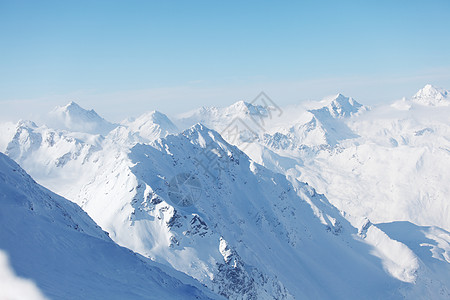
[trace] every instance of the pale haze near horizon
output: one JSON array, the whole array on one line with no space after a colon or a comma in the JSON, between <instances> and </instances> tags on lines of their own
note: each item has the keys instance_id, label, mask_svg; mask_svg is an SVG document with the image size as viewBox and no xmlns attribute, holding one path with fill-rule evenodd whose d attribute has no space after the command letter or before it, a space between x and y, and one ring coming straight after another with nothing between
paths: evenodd
<instances>
[{"instance_id":1,"label":"pale haze near horizon","mask_svg":"<svg viewBox=\"0 0 450 300\"><path fill-rule=\"evenodd\" d=\"M35 2L31 1L0 1L0 92L0 120L37 119L54 107L74 101L87 109L95 109L100 115L113 122L151 110L158 110L171 116L202 106L225 106L240 100L251 101L260 91L264 91L280 105L290 105L339 93L356 98L360 102L367 105L392 102L403 97L410 97L427 83L446 89L450 89L450 37L449 1L426 1L380 1L362 4L356 1L324 2L320 5L312 2L279 5L267 2L245 2L211 3L204 1L162 3L141 1L132 1L125 3L79 1L75 3L52 1Z\"/></svg>"}]
</instances>

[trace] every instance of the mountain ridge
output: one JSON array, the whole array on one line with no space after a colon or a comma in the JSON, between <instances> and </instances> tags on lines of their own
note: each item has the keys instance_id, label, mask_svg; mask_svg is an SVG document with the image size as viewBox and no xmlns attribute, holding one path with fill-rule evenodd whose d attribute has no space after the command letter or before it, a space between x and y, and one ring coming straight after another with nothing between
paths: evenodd
<instances>
[{"instance_id":1,"label":"mountain ridge","mask_svg":"<svg viewBox=\"0 0 450 300\"><path fill-rule=\"evenodd\" d=\"M100 227L77 205L41 187L22 169L4 154L0 152L0 224L2 229L0 233L0 250L8 252L13 267L18 274L32 279L43 292L48 297L70 299L108 297L110 299L144 299L159 299L163 297L169 299L189 298L194 299L211 299L211 294L199 285L188 285L164 272L149 261L141 258L129 250L116 245ZM178 278L184 278L179 273Z\"/></svg>"}]
</instances>

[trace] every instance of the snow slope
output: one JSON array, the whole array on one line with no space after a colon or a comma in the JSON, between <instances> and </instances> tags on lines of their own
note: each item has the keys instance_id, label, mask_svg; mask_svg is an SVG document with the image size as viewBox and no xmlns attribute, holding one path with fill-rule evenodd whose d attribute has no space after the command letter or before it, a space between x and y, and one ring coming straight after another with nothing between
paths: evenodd
<instances>
[{"instance_id":1,"label":"snow slope","mask_svg":"<svg viewBox=\"0 0 450 300\"><path fill-rule=\"evenodd\" d=\"M263 132L263 137L262 144L274 149L285 150L295 150L307 148L317 150L336 146L340 141L357 137L357 135L349 129L342 119L356 115L368 109L352 99L339 94L333 97L327 98L318 103L319 107L314 109L309 109L302 113L302 117L298 119L293 120L294 125L290 125L287 130L283 128L272 134Z\"/></svg>"},{"instance_id":2,"label":"snow slope","mask_svg":"<svg viewBox=\"0 0 450 300\"><path fill-rule=\"evenodd\" d=\"M2 282L0 292L0 299L5 299L18 300L22 299L37 300L41 300L46 299L35 284L30 280L25 279L17 276L11 268L9 262L7 255L0 250L0 282Z\"/></svg>"},{"instance_id":3,"label":"snow slope","mask_svg":"<svg viewBox=\"0 0 450 300\"><path fill-rule=\"evenodd\" d=\"M446 90L439 88L433 86L428 83L424 88L420 90L412 97L412 101L422 105L431 106L450 106L450 93Z\"/></svg>"},{"instance_id":4,"label":"snow slope","mask_svg":"<svg viewBox=\"0 0 450 300\"><path fill-rule=\"evenodd\" d=\"M121 123L126 126L130 132L137 133L142 139L142 141L149 142L157 139L160 137L164 137L170 134L176 133L179 131L178 129L167 116L157 111L152 111L143 114L137 118L132 121L128 120Z\"/></svg>"},{"instance_id":5,"label":"snow slope","mask_svg":"<svg viewBox=\"0 0 450 300\"><path fill-rule=\"evenodd\" d=\"M368 293L381 297L400 297L408 285L391 277L376 258L370 254L370 248L353 237L358 231L349 225L336 211L324 212L318 208L315 214L311 206L317 207L324 206L325 199L308 186L298 183L295 188L282 175L274 173L250 161L246 155L223 140L220 135L199 124L180 134L156 141L151 145L137 144L127 153L111 153L116 159L112 165L107 158L93 181L83 189L78 198L73 198L119 243L159 262L169 264L201 281L214 291L233 299L246 298L268 299L272 297L279 299L310 297L346 299L350 297L362 297ZM197 178L201 191L194 199L194 205L186 207L177 205L170 193L174 177L187 173ZM215 157L214 165L203 169L197 162L207 165L210 157ZM327 285L327 290L322 290L321 285Z\"/></svg>"},{"instance_id":6,"label":"snow slope","mask_svg":"<svg viewBox=\"0 0 450 300\"><path fill-rule=\"evenodd\" d=\"M112 124L101 117L92 109L88 111L79 106L78 104L73 101L64 106L55 107L49 114L47 124L51 127L57 129L62 129L71 131L105 135L118 125Z\"/></svg>"},{"instance_id":7,"label":"snow slope","mask_svg":"<svg viewBox=\"0 0 450 300\"><path fill-rule=\"evenodd\" d=\"M40 182L83 207L95 221L108 231L114 241L158 262L183 272L199 280L215 292L232 299L303 298L445 299L449 296L448 227L448 186L442 183L448 181L449 125L447 108L420 105L410 99L395 105L369 109L350 98L338 95L319 102L283 110L242 101L226 108L202 108L176 119L177 127L165 116L155 112L124 122L104 137L56 130L21 121L8 147L8 155L16 160ZM420 232L404 239L395 232L406 233L411 227L397 225L397 221L409 221ZM52 143L45 143L50 132L59 137ZM56 164L57 158L66 155L65 164ZM173 133L192 124L180 134ZM210 130L198 121L214 128Z\"/></svg>"},{"instance_id":8,"label":"snow slope","mask_svg":"<svg viewBox=\"0 0 450 300\"><path fill-rule=\"evenodd\" d=\"M427 85L409 100L405 99L394 103L369 109L352 99L339 94L321 101L308 103L303 106L284 109L280 118L266 116L260 124L266 125L258 131L255 126L254 137L246 143L241 142L245 133L239 132L232 138L222 135L227 141L241 148L255 161L275 171L294 176L299 180L307 182L326 195L333 205L346 213L348 217L367 218L375 222L409 221L422 226L437 226L450 231L450 203L447 196L450 192L449 187L445 182L450 182L450 143L450 125L448 99L448 91ZM241 112L223 117L209 113L202 114L200 109L194 116L220 132L231 119L238 118L246 123L252 122ZM208 111L230 111L230 108L220 109L209 108Z\"/></svg>"},{"instance_id":9,"label":"snow slope","mask_svg":"<svg viewBox=\"0 0 450 300\"><path fill-rule=\"evenodd\" d=\"M33 281L46 297L53 299L179 299L205 299L212 295L199 285L189 285L167 274L147 260L140 257L127 249L117 246L100 227L95 224L90 217L75 204L41 187L13 161L0 152L0 245L2 262L0 272L0 296L10 299L43 299L42 295L33 284L11 276L11 271L5 268L3 251L9 255L11 266L19 276Z\"/></svg>"},{"instance_id":10,"label":"snow slope","mask_svg":"<svg viewBox=\"0 0 450 300\"><path fill-rule=\"evenodd\" d=\"M95 176L77 192L68 197L81 205L118 243L154 260L171 266L201 281L214 291L233 299L256 297L260 299L275 297L281 299L312 297L346 299L371 295L375 298L400 298L423 286L425 279L414 275L421 267L418 263L411 266L409 259L396 265L389 264L395 257L386 258L381 250L377 250L379 236L370 233L363 238L373 246L365 245L360 237L356 237L358 230L350 225L327 201L325 197L316 193L311 187L295 180L293 185L284 176L271 172L249 160L245 154L229 144L219 135L201 125L197 125L178 135L158 140L149 145L139 143L128 149L108 143L108 138L92 163L96 166ZM187 173L196 177L201 189L193 199L194 206L182 207L172 196L174 177ZM414 261L418 258L405 246L400 245L396 253ZM387 244L394 243L389 237L382 235ZM436 280L436 284L445 290L445 285ZM436 295L428 290L420 295ZM374 257L369 253L379 251Z\"/></svg>"},{"instance_id":11,"label":"snow slope","mask_svg":"<svg viewBox=\"0 0 450 300\"><path fill-rule=\"evenodd\" d=\"M16 161L44 186L58 187L52 190L58 193L62 190L71 189L78 181L83 180L83 176L79 176L87 169L83 167L90 162L90 158L95 159L95 155L102 147L102 143L104 139L101 135L91 135L86 133L70 132L52 129L45 126L38 127L36 124L30 121L19 121L15 129L15 133L6 148L5 153Z\"/></svg>"},{"instance_id":12,"label":"snow slope","mask_svg":"<svg viewBox=\"0 0 450 300\"><path fill-rule=\"evenodd\" d=\"M107 150L112 143L116 147L128 148L139 142L146 143L178 131L177 127L162 113L154 111L146 113L134 120L123 122L112 130L105 136L75 131L62 130L50 128L46 125L40 126L31 121L20 121L14 126L8 123L0 125L5 153L16 161L44 186L49 187L58 194L69 194L73 190L78 191L83 185L87 184L98 168L96 163ZM78 106L72 102L64 107ZM82 107L78 109L87 112Z\"/></svg>"},{"instance_id":13,"label":"snow slope","mask_svg":"<svg viewBox=\"0 0 450 300\"><path fill-rule=\"evenodd\" d=\"M415 107L407 111L400 111L390 108L382 108L374 110L363 117L352 120L349 125L360 137L339 145L334 149L315 154L309 159L303 158L304 165L294 166L299 173L298 178L308 182L326 195L334 205L352 215L366 217L375 222L409 221L422 226L437 226L450 230L450 204L448 200L449 186L444 182L450 182L450 138L450 125L448 121L449 108Z\"/></svg>"}]
</instances>

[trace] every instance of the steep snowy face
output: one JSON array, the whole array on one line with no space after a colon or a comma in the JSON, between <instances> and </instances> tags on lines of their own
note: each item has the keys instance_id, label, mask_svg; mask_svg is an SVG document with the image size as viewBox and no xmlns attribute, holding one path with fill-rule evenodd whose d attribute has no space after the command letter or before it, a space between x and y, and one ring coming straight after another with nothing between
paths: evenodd
<instances>
[{"instance_id":1,"label":"steep snowy face","mask_svg":"<svg viewBox=\"0 0 450 300\"><path fill-rule=\"evenodd\" d=\"M437 88L429 84L428 83L425 87L420 90L412 97L412 101L419 104L429 106L450 106L450 93L446 90L439 88Z\"/></svg>"},{"instance_id":2,"label":"steep snowy face","mask_svg":"<svg viewBox=\"0 0 450 300\"><path fill-rule=\"evenodd\" d=\"M358 137L346 124L346 119L368 110L368 109L351 98L338 94L338 95L313 104L312 105L320 108L310 109L302 113L300 117L287 129L281 128L276 133L263 133L262 144L275 152L286 151L291 154L296 152L308 150L317 151L336 147L341 141Z\"/></svg>"},{"instance_id":3,"label":"steep snowy face","mask_svg":"<svg viewBox=\"0 0 450 300\"><path fill-rule=\"evenodd\" d=\"M354 99L350 97L346 97L342 94L338 94L336 98L332 101L329 107L330 111L331 111L333 116L336 117L349 117L357 114L368 109L366 107L359 103Z\"/></svg>"},{"instance_id":4,"label":"steep snowy face","mask_svg":"<svg viewBox=\"0 0 450 300\"><path fill-rule=\"evenodd\" d=\"M450 191L448 186L441 183L450 180L449 139L448 107L429 107L417 106L407 111L388 108L379 108L361 117L350 120L349 126L359 137L347 141L331 152L324 151L309 157L300 155L303 163L294 168L301 173L298 178L311 184L321 192L326 194L333 204L350 215L367 217L374 222L390 222L398 220L406 220L422 226L433 225L449 230L450 226L449 219L450 206L446 196Z\"/></svg>"},{"instance_id":5,"label":"steep snowy face","mask_svg":"<svg viewBox=\"0 0 450 300\"><path fill-rule=\"evenodd\" d=\"M269 114L268 108L260 105L256 105L243 101L239 101L224 109L223 110L224 115L227 116L240 116L240 117L248 115L255 116L267 117Z\"/></svg>"},{"instance_id":6,"label":"steep snowy face","mask_svg":"<svg viewBox=\"0 0 450 300\"><path fill-rule=\"evenodd\" d=\"M334 118L343 118L350 117L359 113L363 111L367 110L367 108L359 103L351 97L346 97L342 94L338 94L338 95L322 100L321 103L325 103L329 102L327 105L321 108L309 111L315 114L328 114Z\"/></svg>"},{"instance_id":7,"label":"steep snowy face","mask_svg":"<svg viewBox=\"0 0 450 300\"><path fill-rule=\"evenodd\" d=\"M101 117L93 110L86 110L78 105L78 104L73 101L64 106L58 106L49 113L49 119L46 124L53 128L85 133L105 135L118 125L112 124Z\"/></svg>"},{"instance_id":8,"label":"steep snowy face","mask_svg":"<svg viewBox=\"0 0 450 300\"><path fill-rule=\"evenodd\" d=\"M226 108L204 108L187 115L188 124L203 120L218 131L197 124L175 136L163 129L168 121L155 113L122 123L105 137L50 129L23 122L9 144L9 155L16 158L37 179L82 206L119 244L198 279L212 290L231 299L253 298L365 298L369 295L374 298L445 299L449 298L449 252L448 216L450 207L446 197L450 192L447 182L450 127L447 107L424 107L405 100L405 107L396 105L369 110L355 101L339 95L306 108L287 110L281 116L282 122L273 119L274 111L267 107L241 102ZM50 148L45 142L47 133L52 132L58 137ZM54 160L69 152L70 159L64 164L57 165ZM276 174L255 163L255 161L281 174ZM78 147L90 155L78 155Z\"/></svg>"},{"instance_id":9,"label":"steep snowy face","mask_svg":"<svg viewBox=\"0 0 450 300\"><path fill-rule=\"evenodd\" d=\"M55 191L59 192L74 188L77 182L83 179L80 173L86 175L84 167L91 164L95 159L95 155L102 147L104 138L99 135L93 135L82 133L75 133L64 131L51 129L44 126L38 127L35 123L28 121L19 121L16 126L14 135L8 144L5 153L10 157L20 164L41 183ZM66 185L62 185L60 178L64 177Z\"/></svg>"},{"instance_id":10,"label":"steep snowy face","mask_svg":"<svg viewBox=\"0 0 450 300\"><path fill-rule=\"evenodd\" d=\"M448 230L450 226L448 215L450 210L446 195L450 192L448 186L443 184L450 177L448 159L450 125L448 118L448 107L419 106L405 100L392 106L381 106L372 111L343 96L337 96L330 100L322 101L301 115L294 126L278 128L276 132L263 133L261 139L256 139L251 145L243 149L251 158L275 171L295 176L299 180L307 182L329 197L330 201L349 216L366 217L375 222L390 222L398 220L406 220L422 226L435 225Z\"/></svg>"},{"instance_id":11,"label":"steep snowy face","mask_svg":"<svg viewBox=\"0 0 450 300\"><path fill-rule=\"evenodd\" d=\"M265 134L262 146L258 145L244 149L247 154L260 163L274 170L288 174L296 174L297 179L310 183L320 192L326 194L332 203L349 216L367 217L375 222L390 222L398 220L407 220L421 226L434 225L449 230L450 226L448 215L450 211L450 206L446 196L450 191L448 186L441 183L450 180L448 152L450 148L448 137L450 133L449 113L448 106L430 107L414 105L406 108L397 105L379 107L352 117L333 119L326 109L316 109L317 120L312 117L310 122L301 122L293 128L274 134ZM317 111L322 112L322 117Z\"/></svg>"},{"instance_id":12,"label":"steep snowy face","mask_svg":"<svg viewBox=\"0 0 450 300\"><path fill-rule=\"evenodd\" d=\"M352 296L375 295L374 299L392 294L400 295L406 286L386 273L379 261L369 254L372 248L353 238L357 231L329 204L324 196L317 194L310 186L296 181L294 186L282 175L274 173L256 164L237 148L226 142L218 133L198 124L178 135L170 135L149 145L137 144L128 151L107 152L111 155L106 157L95 177L82 191L73 197L118 243L154 260L171 266L201 281L212 290L231 299L283 299L313 297L346 299Z\"/></svg>"},{"instance_id":13,"label":"steep snowy face","mask_svg":"<svg viewBox=\"0 0 450 300\"><path fill-rule=\"evenodd\" d=\"M178 129L167 116L157 111L150 111L152 112L145 113L136 119L132 121L128 121L121 123L128 128L130 132L138 134L145 142L149 142L168 135L169 134L179 133Z\"/></svg>"},{"instance_id":14,"label":"steep snowy face","mask_svg":"<svg viewBox=\"0 0 450 300\"><path fill-rule=\"evenodd\" d=\"M180 124L180 128L187 128L196 124L199 123L214 129L223 135L228 132L235 131L243 136L253 135L261 130L261 123L270 118L276 109L272 107L254 104L243 101L239 101L225 108L207 107L203 107L197 110L180 115L177 119L177 123Z\"/></svg>"},{"instance_id":15,"label":"steep snowy face","mask_svg":"<svg viewBox=\"0 0 450 300\"><path fill-rule=\"evenodd\" d=\"M209 299L210 293L192 280L174 271L169 275L148 260L139 257L127 249L117 246L99 226L77 205L41 187L14 162L0 152L0 250L9 256L11 266L18 276L31 279L44 294L53 299L78 299L82 298L97 299L101 298L120 299ZM15 290L12 299L30 296L29 291ZM8 281L1 281L0 289L4 291L11 288L2 286ZM34 294L41 295L34 290ZM183 283L181 279L189 283Z\"/></svg>"},{"instance_id":16,"label":"steep snowy face","mask_svg":"<svg viewBox=\"0 0 450 300\"><path fill-rule=\"evenodd\" d=\"M109 152L115 153L117 148L125 151L137 143L146 143L165 136L170 132L177 130L171 121L163 114L155 112L144 115L130 123L121 125L111 131L106 137L85 133L51 129L45 126L38 126L30 121L19 121L10 135L11 137L7 144L5 153L23 166L40 183L60 194L71 195L78 192L82 186L86 185L100 168L105 156L111 159Z\"/></svg>"},{"instance_id":17,"label":"steep snowy face","mask_svg":"<svg viewBox=\"0 0 450 300\"><path fill-rule=\"evenodd\" d=\"M192 126L196 123L201 123L207 125L213 123L218 119L251 116L268 116L269 112L268 108L261 105L252 104L245 101L239 101L229 106L224 108L208 107L203 107L194 111L182 114L178 117L178 121L188 126Z\"/></svg>"},{"instance_id":18,"label":"steep snowy face","mask_svg":"<svg viewBox=\"0 0 450 300\"><path fill-rule=\"evenodd\" d=\"M307 109L300 106L291 108L286 117L280 108L275 105L257 105L241 101L225 108L203 108L181 116L178 120L182 128L199 122L217 131L224 137L226 141L243 149L251 148L256 144L277 151L281 149L285 151L302 151L306 148L314 150L335 147L339 141L357 137L346 125L344 119L357 115L368 109L351 98L339 94L333 97L328 98L314 104L315 109Z\"/></svg>"}]
</instances>

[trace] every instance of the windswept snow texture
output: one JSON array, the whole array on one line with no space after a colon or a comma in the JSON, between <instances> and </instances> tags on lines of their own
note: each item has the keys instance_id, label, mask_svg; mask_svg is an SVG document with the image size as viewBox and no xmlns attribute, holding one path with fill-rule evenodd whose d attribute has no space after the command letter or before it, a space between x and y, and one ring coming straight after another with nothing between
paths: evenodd
<instances>
[{"instance_id":1,"label":"windswept snow texture","mask_svg":"<svg viewBox=\"0 0 450 300\"><path fill-rule=\"evenodd\" d=\"M162 271L146 259L141 258L132 252L113 243L104 231L94 223L90 217L75 204L50 192L37 184L14 162L0 152L0 250L8 254L12 268L17 275L35 283L40 291L29 281L12 277L11 270L5 270L4 254L0 252L0 297L8 299L42 299L42 294L51 299L208 299L197 287L186 284Z\"/></svg>"},{"instance_id":2,"label":"windswept snow texture","mask_svg":"<svg viewBox=\"0 0 450 300\"><path fill-rule=\"evenodd\" d=\"M392 277L385 272L379 259L370 254L371 248L352 236L358 232L327 203L325 198L316 194L312 188L297 182L295 187L281 175L272 172L250 161L246 155L223 140L219 134L198 124L179 135L166 137L149 145L137 144L126 152L119 148L109 148L104 159L98 160L99 168L94 179L73 197L117 242L159 262L169 265L197 279L214 291L231 299L271 299L287 299L308 297L347 299L363 297L367 294L387 298L394 294L398 299L410 285ZM190 173L199 180L202 190L193 206L185 207L175 205L169 194L172 178L181 173ZM195 161L207 164L210 156L214 156L219 168L203 169Z\"/></svg>"},{"instance_id":3,"label":"windswept snow texture","mask_svg":"<svg viewBox=\"0 0 450 300\"><path fill-rule=\"evenodd\" d=\"M414 275L420 265L411 265L409 259L400 264L382 264L383 253L374 253L380 237L369 234L371 247L355 236L358 232L329 204L324 196L318 194L309 186L294 180L293 185L280 174L273 173L249 160L247 156L224 140L219 134L199 124L177 136L168 136L149 145L137 144L126 151L121 147L114 147L106 142L104 153L89 163L96 167L95 176L71 197L108 231L115 241L159 262L169 265L201 281L214 291L231 299L269 299L273 297L280 299L311 297L344 299L367 297L396 299L415 292L417 287L423 287L422 280ZM180 207L173 203L169 194L172 178L181 173L190 173L198 179L202 190L192 207ZM405 247L395 252L414 261L418 259ZM197 161L208 164L210 157L215 157L216 169L213 164L206 169L199 166ZM390 238L382 236L389 246Z\"/></svg>"},{"instance_id":4,"label":"windswept snow texture","mask_svg":"<svg viewBox=\"0 0 450 300\"><path fill-rule=\"evenodd\" d=\"M395 102L391 105L380 106L369 109L351 98L339 95L306 105L284 109L283 114L280 118L267 117L262 119L263 128L249 144L242 142L243 131L239 132L237 138L223 135L227 141L241 148L255 161L275 171L289 175L308 183L327 196L331 203L346 214L349 219L369 218L373 222L409 221L422 226L434 225L450 231L450 202L448 198L450 187L446 182L450 182L450 121L449 91L427 85L409 100L405 99ZM232 116L223 117L200 112L191 115L191 123L196 120L203 120L214 129L220 131ZM235 114L246 123L253 121L239 113ZM206 111L216 111L213 107ZM180 121L186 120L183 116Z\"/></svg>"},{"instance_id":5,"label":"windswept snow texture","mask_svg":"<svg viewBox=\"0 0 450 300\"><path fill-rule=\"evenodd\" d=\"M80 205L117 243L169 268L174 268L198 280L217 294L233 299L444 299L450 298L449 221L450 143L449 106L421 103L416 96L384 106L369 108L348 97L339 94L320 101L287 108L240 101L226 108L204 108L184 114L173 122L160 112L151 112L123 122L105 136L54 129L23 121L17 124L6 147L7 154L19 163L42 184ZM446 101L446 93L440 89L425 87L419 98L432 97L432 103Z\"/></svg>"}]
</instances>

